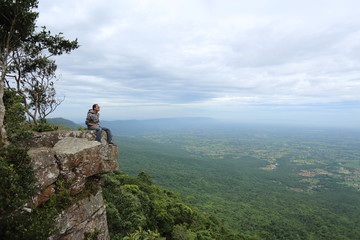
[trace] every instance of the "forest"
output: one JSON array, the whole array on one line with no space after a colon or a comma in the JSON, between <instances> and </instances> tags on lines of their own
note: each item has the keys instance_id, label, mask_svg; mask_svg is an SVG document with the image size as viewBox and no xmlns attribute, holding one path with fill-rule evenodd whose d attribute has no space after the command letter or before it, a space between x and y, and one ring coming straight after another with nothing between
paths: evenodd
<instances>
[{"instance_id":1,"label":"forest","mask_svg":"<svg viewBox=\"0 0 360 240\"><path fill-rule=\"evenodd\" d=\"M218 218L212 214L205 214L198 210L184 203L178 194L161 187L153 185L151 177L144 172L140 172L136 177L131 177L120 171L105 175L105 184L103 190L107 206L107 215L110 235L112 240L139 239L161 239L190 240L201 239L205 240L216 239L220 240L253 239L258 239L242 234L235 234Z\"/></svg>"},{"instance_id":2,"label":"forest","mask_svg":"<svg viewBox=\"0 0 360 240\"><path fill-rule=\"evenodd\" d=\"M143 171L151 176L155 184L179 193L186 202L206 213L213 214L223 220L233 231L262 239L359 239L360 233L358 226L360 222L360 196L359 192L360 174L360 150L359 132L338 129L255 126L240 126L205 128L170 129L163 131L156 130L116 137L120 150L119 165L121 170L133 176Z\"/></svg>"}]
</instances>

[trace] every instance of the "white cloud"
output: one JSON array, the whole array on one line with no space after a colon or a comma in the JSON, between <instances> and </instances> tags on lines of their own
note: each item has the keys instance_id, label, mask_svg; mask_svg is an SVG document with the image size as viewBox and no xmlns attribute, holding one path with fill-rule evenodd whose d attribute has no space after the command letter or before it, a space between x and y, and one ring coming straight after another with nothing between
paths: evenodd
<instances>
[{"instance_id":1,"label":"white cloud","mask_svg":"<svg viewBox=\"0 0 360 240\"><path fill-rule=\"evenodd\" d=\"M61 56L58 60L59 72L63 75L58 83L59 91L65 93L69 107L77 101L92 103L95 99L111 106L133 106L132 113L138 117L150 105L169 109L187 106L199 109L206 107L208 111L230 106L262 104L294 105L301 104L319 104L351 101L360 102L360 58L360 2L355 0L287 1L283 0L265 1L197 0L169 1L163 0L75 1L65 0L56 2L50 1L41 1L39 25L45 25L54 32L64 32L64 36L71 39L78 38L81 47L69 56ZM185 107L181 113L190 114Z\"/></svg>"}]
</instances>

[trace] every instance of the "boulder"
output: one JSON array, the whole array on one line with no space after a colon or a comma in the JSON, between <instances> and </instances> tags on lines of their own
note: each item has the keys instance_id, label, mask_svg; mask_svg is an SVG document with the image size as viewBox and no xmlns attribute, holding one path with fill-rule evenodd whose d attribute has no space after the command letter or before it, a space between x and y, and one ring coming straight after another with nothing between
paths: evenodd
<instances>
[{"instance_id":1,"label":"boulder","mask_svg":"<svg viewBox=\"0 0 360 240\"><path fill-rule=\"evenodd\" d=\"M64 181L74 199L78 199L79 193L85 189L85 184L91 176L99 177L104 173L111 172L118 169L117 158L119 153L117 145L110 145L106 143L106 133L104 132L102 143L95 141L95 131L52 131L54 132L35 133L33 139L27 144L30 149L28 152L37 180L36 185L38 192L27 206L35 207L49 200L52 195L56 193L56 181L60 178ZM106 216L106 212L100 187L97 193L79 201L77 200L67 209L60 214L55 222L58 233L49 238L51 239L85 239L87 234L93 234L97 235L97 239L109 239Z\"/></svg>"},{"instance_id":2,"label":"boulder","mask_svg":"<svg viewBox=\"0 0 360 240\"><path fill-rule=\"evenodd\" d=\"M76 194L83 190L87 177L113 171L117 169L117 162L112 160L117 157L117 147L113 145L103 145L96 141L88 141L87 139L83 139L71 137L66 137L56 143L53 149L56 158L58 162L61 174L71 186L70 189L72 194Z\"/></svg>"},{"instance_id":3,"label":"boulder","mask_svg":"<svg viewBox=\"0 0 360 240\"><path fill-rule=\"evenodd\" d=\"M51 148L43 147L38 148L29 149L28 154L30 156L32 165L34 170L37 181L35 186L40 190L43 190L56 181L59 175L60 171L56 160L55 155Z\"/></svg>"},{"instance_id":4,"label":"boulder","mask_svg":"<svg viewBox=\"0 0 360 240\"><path fill-rule=\"evenodd\" d=\"M56 143L60 140L64 138L71 137L77 138L86 139L90 141L95 141L96 134L95 130L70 131L67 130L57 130L59 131L41 132L34 132L32 138L27 142L26 146L31 147L54 147ZM106 145L106 134L104 131L102 134L102 143Z\"/></svg>"}]
</instances>

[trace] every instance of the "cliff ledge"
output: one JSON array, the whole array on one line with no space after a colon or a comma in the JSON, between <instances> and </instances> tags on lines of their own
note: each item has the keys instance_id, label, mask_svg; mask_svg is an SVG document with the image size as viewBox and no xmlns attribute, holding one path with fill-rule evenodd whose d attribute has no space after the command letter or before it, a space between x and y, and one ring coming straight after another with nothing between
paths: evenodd
<instances>
[{"instance_id":1,"label":"cliff ledge","mask_svg":"<svg viewBox=\"0 0 360 240\"><path fill-rule=\"evenodd\" d=\"M101 188L101 174L111 172L118 169L117 161L118 151L117 146L95 141L95 131L54 131L52 132L36 133L28 144L30 148L28 152L37 178L36 186L38 193L29 204L36 207L49 200L56 192L56 184L59 180L66 186L72 196L77 196L84 191L88 182L91 181L97 185L95 193L90 194L84 198L73 198L78 200L74 202L55 219L55 228L57 233L49 238L52 240L65 239L85 239L86 234L92 233L96 233L98 239L109 239L105 208Z\"/></svg>"}]
</instances>

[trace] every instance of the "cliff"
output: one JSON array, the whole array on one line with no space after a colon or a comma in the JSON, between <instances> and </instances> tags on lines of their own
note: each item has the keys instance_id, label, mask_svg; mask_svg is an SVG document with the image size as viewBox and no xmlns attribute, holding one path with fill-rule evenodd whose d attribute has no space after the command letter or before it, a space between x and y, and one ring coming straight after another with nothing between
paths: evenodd
<instances>
[{"instance_id":1,"label":"cliff","mask_svg":"<svg viewBox=\"0 0 360 240\"><path fill-rule=\"evenodd\" d=\"M51 240L66 239L84 239L92 234L96 235L97 239L109 239L105 208L103 200L101 184L101 174L111 172L117 169L117 164L118 150L117 146L95 141L95 131L52 131L54 132L36 133L28 144L30 148L28 152L37 179L36 186L38 193L29 205L34 206L38 206L48 201L53 196L57 194L59 183L65 187L74 200L56 217L54 229L56 233L50 237ZM91 188L91 195L87 188L90 184Z\"/></svg>"}]
</instances>

